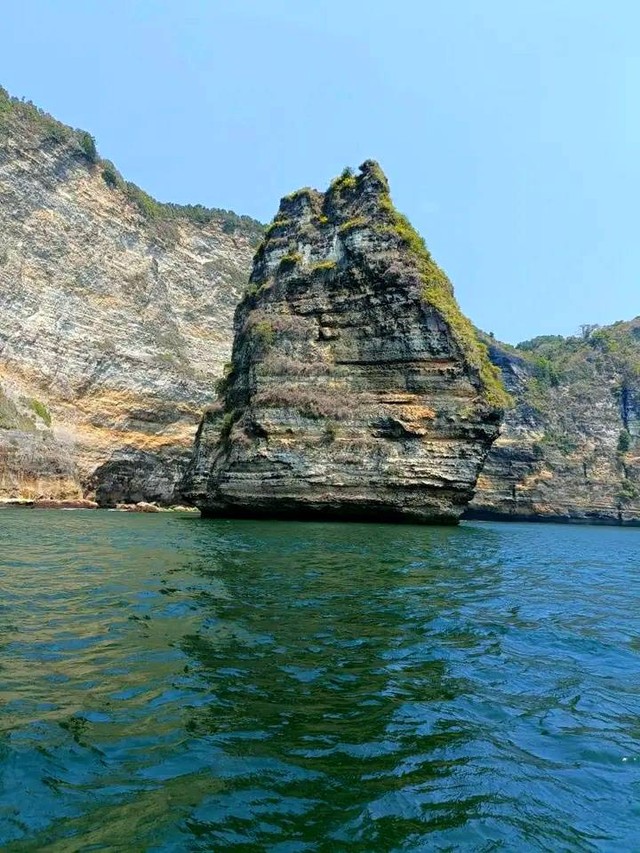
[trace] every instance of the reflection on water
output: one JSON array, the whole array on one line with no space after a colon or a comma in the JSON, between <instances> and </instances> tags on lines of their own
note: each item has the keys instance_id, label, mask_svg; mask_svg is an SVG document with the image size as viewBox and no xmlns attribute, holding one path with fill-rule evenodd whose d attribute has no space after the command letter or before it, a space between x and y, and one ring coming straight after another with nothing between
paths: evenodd
<instances>
[{"instance_id":1,"label":"reflection on water","mask_svg":"<svg viewBox=\"0 0 640 853\"><path fill-rule=\"evenodd\" d=\"M184 516L143 516L108 513L7 511L0 518L0 848L12 851L154 850L390 851L395 850L632 850L638 845L640 750L638 532L631 530L467 523L458 529L243 521L204 521Z\"/></svg>"}]
</instances>

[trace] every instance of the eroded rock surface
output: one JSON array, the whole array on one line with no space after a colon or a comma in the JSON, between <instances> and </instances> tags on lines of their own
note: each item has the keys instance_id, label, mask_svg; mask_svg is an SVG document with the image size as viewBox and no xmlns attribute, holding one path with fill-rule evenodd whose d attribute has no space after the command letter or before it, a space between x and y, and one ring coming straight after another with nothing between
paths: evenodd
<instances>
[{"instance_id":1,"label":"eroded rock surface","mask_svg":"<svg viewBox=\"0 0 640 853\"><path fill-rule=\"evenodd\" d=\"M50 415L47 409L37 400L15 393L14 389L0 387L0 506L18 500L32 500L42 496L53 500L76 501L82 498L78 468L73 456L73 449L61 434L57 438L50 428Z\"/></svg>"},{"instance_id":2,"label":"eroded rock surface","mask_svg":"<svg viewBox=\"0 0 640 853\"><path fill-rule=\"evenodd\" d=\"M502 433L493 446L478 481L476 495L468 510L470 517L504 520L535 520L640 525L640 318L603 328L586 328L585 334L571 337L544 336L515 348L490 341L491 358L501 367L503 378L515 404L505 415Z\"/></svg>"},{"instance_id":3,"label":"eroded rock surface","mask_svg":"<svg viewBox=\"0 0 640 853\"><path fill-rule=\"evenodd\" d=\"M89 135L70 129L29 105L16 102L0 89L0 391L24 407L30 402L50 416L49 424L28 413L20 428L0 424L0 496L63 499L96 494L102 503L147 500L171 501L175 483L182 476L203 406L210 397L213 381L229 358L233 311L243 289L262 228L258 223L220 211L160 205L120 177L112 165L98 158Z\"/></svg>"},{"instance_id":4,"label":"eroded rock surface","mask_svg":"<svg viewBox=\"0 0 640 853\"><path fill-rule=\"evenodd\" d=\"M505 398L501 384L473 330L456 305L450 284L406 219L393 210L385 177L377 165L369 160L356 177L347 171L324 194L308 188L285 198L256 256L248 292L236 311L232 370L221 383L219 400L206 412L198 432L194 456L185 484L186 495L206 514L305 515L455 523L472 495L478 474L498 430Z\"/></svg>"}]
</instances>

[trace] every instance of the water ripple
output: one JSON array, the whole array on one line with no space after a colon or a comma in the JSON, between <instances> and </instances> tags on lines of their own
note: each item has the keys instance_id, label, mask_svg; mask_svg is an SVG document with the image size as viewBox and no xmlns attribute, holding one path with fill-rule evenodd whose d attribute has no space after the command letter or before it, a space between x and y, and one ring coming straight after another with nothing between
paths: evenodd
<instances>
[{"instance_id":1,"label":"water ripple","mask_svg":"<svg viewBox=\"0 0 640 853\"><path fill-rule=\"evenodd\" d=\"M0 846L7 851L211 850L332 851L616 851L637 849L640 812L640 598L637 531L526 525L466 524L457 529L292 523L202 522L192 517L9 511L0 517Z\"/></svg>"}]
</instances>

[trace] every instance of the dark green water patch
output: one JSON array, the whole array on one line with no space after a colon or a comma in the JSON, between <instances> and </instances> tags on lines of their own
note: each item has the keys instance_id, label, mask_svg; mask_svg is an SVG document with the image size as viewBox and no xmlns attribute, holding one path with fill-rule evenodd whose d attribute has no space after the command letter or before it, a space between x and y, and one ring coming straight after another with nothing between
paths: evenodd
<instances>
[{"instance_id":1,"label":"dark green water patch","mask_svg":"<svg viewBox=\"0 0 640 853\"><path fill-rule=\"evenodd\" d=\"M202 520L184 516L25 511L0 513L0 849L10 851L297 851L567 850L637 850L640 819L640 541L636 530L468 523L456 528Z\"/></svg>"}]
</instances>

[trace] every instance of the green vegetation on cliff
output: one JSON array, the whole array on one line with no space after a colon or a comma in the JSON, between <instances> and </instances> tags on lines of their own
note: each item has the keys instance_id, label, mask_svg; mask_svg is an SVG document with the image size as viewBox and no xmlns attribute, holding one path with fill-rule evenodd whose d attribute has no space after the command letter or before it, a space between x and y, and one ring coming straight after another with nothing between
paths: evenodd
<instances>
[{"instance_id":1,"label":"green vegetation on cliff","mask_svg":"<svg viewBox=\"0 0 640 853\"><path fill-rule=\"evenodd\" d=\"M473 325L460 309L455 298L452 284L444 272L434 261L423 238L412 226L407 217L397 211L391 199L387 179L377 163L370 161L364 165L368 171L379 183L382 190L382 208L388 219L388 223L382 227L393 232L411 252L417 262L424 285L423 299L443 317L467 362L478 374L486 402L498 408L505 409L511 404L511 400L502 383L499 369L491 363L486 346L479 338ZM346 169L331 186L332 190L342 191L352 186L352 182L357 179Z\"/></svg>"},{"instance_id":2,"label":"green vegetation on cliff","mask_svg":"<svg viewBox=\"0 0 640 853\"><path fill-rule=\"evenodd\" d=\"M50 427L52 423L51 413L45 404L35 398L28 401L29 408L40 418L47 427Z\"/></svg>"},{"instance_id":3,"label":"green vegetation on cliff","mask_svg":"<svg viewBox=\"0 0 640 853\"><path fill-rule=\"evenodd\" d=\"M620 321L608 327L584 326L580 335L567 337L557 336L541 336L518 344L515 349L532 365L537 386L542 389L592 381L604 373L618 376L617 392L622 393L640 380L640 318L628 322Z\"/></svg>"},{"instance_id":4,"label":"green vegetation on cliff","mask_svg":"<svg viewBox=\"0 0 640 853\"><path fill-rule=\"evenodd\" d=\"M607 327L584 325L575 336L545 335L523 342L514 347L485 337L493 360L501 366L516 406L506 414L502 435L489 454L473 509L503 517L510 516L591 520L620 524L640 524L640 317L632 321L615 323Z\"/></svg>"},{"instance_id":5,"label":"green vegetation on cliff","mask_svg":"<svg viewBox=\"0 0 640 853\"><path fill-rule=\"evenodd\" d=\"M18 430L26 432L34 432L36 428L33 420L18 409L14 401L7 396L0 387L0 430Z\"/></svg>"},{"instance_id":6,"label":"green vegetation on cliff","mask_svg":"<svg viewBox=\"0 0 640 853\"><path fill-rule=\"evenodd\" d=\"M12 134L18 136L26 144L64 146L87 163L90 168L97 168L109 188L123 192L131 203L135 205L143 216L152 221L188 220L200 224L217 223L225 233L242 233L257 244L262 236L265 226L250 217L236 214L232 211L198 205L182 205L158 202L132 182L125 181L111 161L100 158L94 137L86 131L65 125L29 101L12 97L0 86L0 145Z\"/></svg>"}]
</instances>

